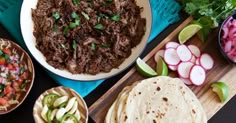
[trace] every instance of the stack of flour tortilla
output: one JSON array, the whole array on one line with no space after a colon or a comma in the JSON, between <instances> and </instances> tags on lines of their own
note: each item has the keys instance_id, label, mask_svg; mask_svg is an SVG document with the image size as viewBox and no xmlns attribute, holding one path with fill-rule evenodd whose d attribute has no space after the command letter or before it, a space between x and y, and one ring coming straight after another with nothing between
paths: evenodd
<instances>
[{"instance_id":1,"label":"stack of flour tortilla","mask_svg":"<svg viewBox=\"0 0 236 123\"><path fill-rule=\"evenodd\" d=\"M180 79L176 78L172 78L164 76L158 76L160 77L151 78L136 82L130 86L125 87L120 93L117 98L111 106L107 113L105 120L105 123L207 123L207 118L205 113L199 101L192 91L186 86L183 83Z\"/></svg>"}]
</instances>

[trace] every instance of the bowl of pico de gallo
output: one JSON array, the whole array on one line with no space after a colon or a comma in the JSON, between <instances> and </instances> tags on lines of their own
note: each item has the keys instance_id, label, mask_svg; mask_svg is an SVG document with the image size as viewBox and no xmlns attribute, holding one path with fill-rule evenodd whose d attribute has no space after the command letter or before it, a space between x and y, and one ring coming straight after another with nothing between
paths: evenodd
<instances>
[{"instance_id":1,"label":"bowl of pico de gallo","mask_svg":"<svg viewBox=\"0 0 236 123\"><path fill-rule=\"evenodd\" d=\"M31 59L27 52L25 51L18 45L12 41L5 39L0 38L0 114L5 114L10 112L17 108L19 106L20 106L27 96L31 89L34 81L35 73L33 64Z\"/></svg>"}]
</instances>

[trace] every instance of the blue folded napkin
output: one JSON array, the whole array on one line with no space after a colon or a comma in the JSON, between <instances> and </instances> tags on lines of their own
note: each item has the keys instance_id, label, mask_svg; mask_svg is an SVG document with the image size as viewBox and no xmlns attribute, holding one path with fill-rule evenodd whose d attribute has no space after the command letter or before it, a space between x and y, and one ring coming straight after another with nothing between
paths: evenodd
<instances>
[{"instance_id":1,"label":"blue folded napkin","mask_svg":"<svg viewBox=\"0 0 236 123\"><path fill-rule=\"evenodd\" d=\"M174 0L150 0L151 7L152 11L152 16L153 16L151 33L149 38L149 42L153 40L158 34L171 24L178 21L179 19L178 12L179 14L180 9L180 5ZM16 40L22 47L26 49L26 44L25 46L24 41L21 34L20 23L20 13L21 5L23 0L9 0L6 3L12 3L10 4L5 4L3 7L0 5L0 22L9 32ZM70 80L56 75L46 70L49 75L59 84L68 87L72 88L78 92L83 98L87 95L103 82L105 80L89 81L83 82ZM2 0L0 0L0 4L4 4L5 2L2 2Z\"/></svg>"}]
</instances>

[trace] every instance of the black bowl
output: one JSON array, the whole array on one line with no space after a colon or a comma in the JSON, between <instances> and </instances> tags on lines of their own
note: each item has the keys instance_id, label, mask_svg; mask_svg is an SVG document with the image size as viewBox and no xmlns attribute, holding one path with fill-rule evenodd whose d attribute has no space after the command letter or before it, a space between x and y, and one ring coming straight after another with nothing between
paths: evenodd
<instances>
[{"instance_id":1,"label":"black bowl","mask_svg":"<svg viewBox=\"0 0 236 123\"><path fill-rule=\"evenodd\" d=\"M222 29L224 25L227 21L229 19L232 17L232 18L236 19L236 13L235 13L231 15L224 20L220 27L218 35L218 40L219 48L221 53L224 57L225 59L231 63L236 64L236 62L231 59L225 52L222 46L222 42L221 38L222 40L221 36L222 38L222 33L223 33Z\"/></svg>"}]
</instances>

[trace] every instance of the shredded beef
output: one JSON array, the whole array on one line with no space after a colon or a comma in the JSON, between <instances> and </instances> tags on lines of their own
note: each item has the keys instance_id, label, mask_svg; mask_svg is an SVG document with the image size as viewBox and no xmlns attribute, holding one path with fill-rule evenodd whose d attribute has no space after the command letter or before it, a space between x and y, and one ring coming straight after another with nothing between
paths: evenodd
<instances>
[{"instance_id":1,"label":"shredded beef","mask_svg":"<svg viewBox=\"0 0 236 123\"><path fill-rule=\"evenodd\" d=\"M79 0L77 4L74 0L39 0L36 9L32 9L32 14L34 25L34 31L33 33L36 39L36 46L43 54L46 58L46 60L49 64L58 69L65 69L74 74L84 73L91 74L96 74L102 72L109 72L113 68L118 68L121 63L128 57L130 56L132 48L139 44L145 32L146 19L141 17L142 8L138 7L134 0Z\"/></svg>"}]
</instances>

